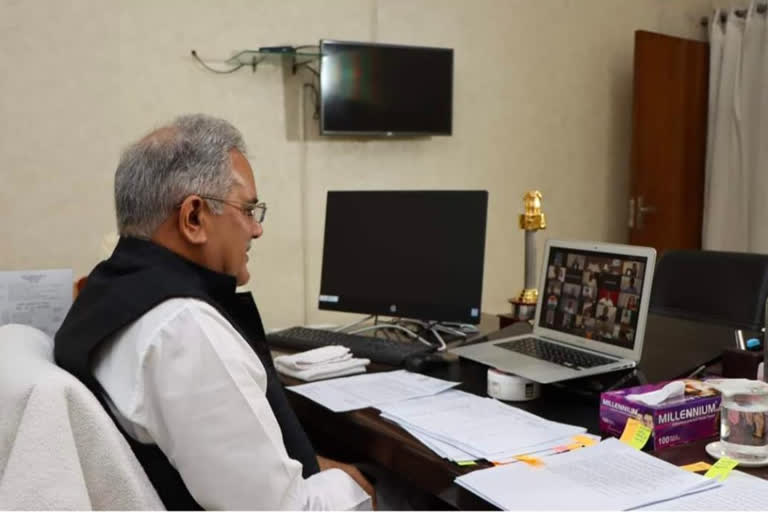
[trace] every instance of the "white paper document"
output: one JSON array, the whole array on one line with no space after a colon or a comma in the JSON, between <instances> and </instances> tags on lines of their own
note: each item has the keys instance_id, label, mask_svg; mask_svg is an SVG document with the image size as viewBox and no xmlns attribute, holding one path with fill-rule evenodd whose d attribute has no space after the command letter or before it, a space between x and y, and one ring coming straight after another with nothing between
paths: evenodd
<instances>
[{"instance_id":1,"label":"white paper document","mask_svg":"<svg viewBox=\"0 0 768 512\"><path fill-rule=\"evenodd\" d=\"M585 432L585 428L550 421L493 399L455 390L451 390L427 399L422 398L381 406L382 417L398 423L406 430L428 436L458 449L459 453L455 454L443 449L446 457L456 460L462 460L483 458L494 461L553 447L566 438Z\"/></svg>"},{"instance_id":2,"label":"white paper document","mask_svg":"<svg viewBox=\"0 0 768 512\"><path fill-rule=\"evenodd\" d=\"M614 438L610 438L597 445L546 458L543 466L535 467L525 464L511 464L472 472L455 479L457 483L498 507L507 510L517 509L536 510L624 510L672 498L719 485L717 481L684 470L633 448Z\"/></svg>"},{"instance_id":3,"label":"white paper document","mask_svg":"<svg viewBox=\"0 0 768 512\"><path fill-rule=\"evenodd\" d=\"M335 412L342 412L396 402L424 396L434 395L459 384L458 382L452 382L434 378L404 370L389 371L334 379L287 387L292 391L300 394L322 405Z\"/></svg>"},{"instance_id":4,"label":"white paper document","mask_svg":"<svg viewBox=\"0 0 768 512\"><path fill-rule=\"evenodd\" d=\"M56 269L54 270L0 271L0 325L13 323L27 325L38 328L53 338L72 304L73 286L72 269Z\"/></svg>"},{"instance_id":5,"label":"white paper document","mask_svg":"<svg viewBox=\"0 0 768 512\"><path fill-rule=\"evenodd\" d=\"M768 481L735 470L722 482L720 487L679 497L671 500L640 508L644 510L765 510L768 506Z\"/></svg>"},{"instance_id":6,"label":"white paper document","mask_svg":"<svg viewBox=\"0 0 768 512\"><path fill-rule=\"evenodd\" d=\"M478 459L474 455L464 451L459 448L413 428L400 424L400 426L415 438L434 452L440 457L454 461L469 461ZM383 418L392 420L384 415L382 415Z\"/></svg>"},{"instance_id":7,"label":"white paper document","mask_svg":"<svg viewBox=\"0 0 768 512\"><path fill-rule=\"evenodd\" d=\"M536 458L541 458L564 453L573 450L568 446L577 445L581 447L585 447L576 437L591 439L595 444L601 442L601 437L596 435L585 432L576 436L572 436L565 438L559 439L553 442L543 444L540 448L529 451L522 454L518 453L513 456L493 461L499 464L506 464L520 462L514 457L521 455L530 455Z\"/></svg>"}]
</instances>

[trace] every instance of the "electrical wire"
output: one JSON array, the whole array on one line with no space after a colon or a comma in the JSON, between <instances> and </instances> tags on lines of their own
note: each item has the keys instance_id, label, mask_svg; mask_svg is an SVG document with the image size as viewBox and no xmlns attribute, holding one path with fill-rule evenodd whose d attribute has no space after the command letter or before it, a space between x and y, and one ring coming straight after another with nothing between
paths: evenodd
<instances>
[{"instance_id":1,"label":"electrical wire","mask_svg":"<svg viewBox=\"0 0 768 512\"><path fill-rule=\"evenodd\" d=\"M310 60L311 61L306 61L299 63L294 64L293 69L294 73L295 72L299 69L303 68L308 70L314 74L318 79L320 75L318 71L309 65L312 61Z\"/></svg>"},{"instance_id":2,"label":"electrical wire","mask_svg":"<svg viewBox=\"0 0 768 512\"><path fill-rule=\"evenodd\" d=\"M453 322L442 322L442 325L450 327L455 327L464 332L471 333L475 333L479 332L479 328L475 325L463 323Z\"/></svg>"},{"instance_id":3,"label":"electrical wire","mask_svg":"<svg viewBox=\"0 0 768 512\"><path fill-rule=\"evenodd\" d=\"M207 70L214 73L221 74L229 74L234 72L240 69L247 64L241 62L236 66L230 69L226 70L218 70L209 66L198 56L197 52L193 49L191 52L191 56L201 65ZM257 63L260 61L254 61Z\"/></svg>"},{"instance_id":4,"label":"electrical wire","mask_svg":"<svg viewBox=\"0 0 768 512\"><path fill-rule=\"evenodd\" d=\"M303 84L304 89L310 88L314 95L314 106L313 119L317 121L320 117L319 93L316 86L310 82Z\"/></svg>"},{"instance_id":5,"label":"electrical wire","mask_svg":"<svg viewBox=\"0 0 768 512\"><path fill-rule=\"evenodd\" d=\"M338 332L342 332L347 329L358 325L374 318L374 315L369 315L363 318L363 319L352 322L333 329L333 331Z\"/></svg>"},{"instance_id":6,"label":"electrical wire","mask_svg":"<svg viewBox=\"0 0 768 512\"><path fill-rule=\"evenodd\" d=\"M447 347L445 342L436 329L433 326L433 328L429 330L431 331L434 337L438 340L439 346L436 351L440 352L445 351Z\"/></svg>"},{"instance_id":7,"label":"electrical wire","mask_svg":"<svg viewBox=\"0 0 768 512\"><path fill-rule=\"evenodd\" d=\"M355 334L377 329L394 329L405 333L409 336L415 339L428 346L432 347L434 345L416 333L404 327L392 324L379 324L377 325L370 326L350 331L349 335L350 334Z\"/></svg>"}]
</instances>

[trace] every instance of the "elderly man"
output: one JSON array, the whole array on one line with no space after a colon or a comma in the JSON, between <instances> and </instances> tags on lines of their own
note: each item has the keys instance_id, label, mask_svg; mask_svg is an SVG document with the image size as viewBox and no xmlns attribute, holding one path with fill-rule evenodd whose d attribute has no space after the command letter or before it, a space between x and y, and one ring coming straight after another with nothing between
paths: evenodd
<instances>
[{"instance_id":1,"label":"elderly man","mask_svg":"<svg viewBox=\"0 0 768 512\"><path fill-rule=\"evenodd\" d=\"M248 282L247 254L253 240L260 237L267 206L260 201L240 133L227 122L203 115L188 115L147 135L124 151L115 175L115 200L120 241L110 258L96 266L57 334L55 349L56 362L82 380L100 399L126 437L168 509L343 509L370 508L373 488L355 467L318 457L289 404L272 363L259 314L250 294L236 294L235 287Z\"/></svg>"}]
</instances>

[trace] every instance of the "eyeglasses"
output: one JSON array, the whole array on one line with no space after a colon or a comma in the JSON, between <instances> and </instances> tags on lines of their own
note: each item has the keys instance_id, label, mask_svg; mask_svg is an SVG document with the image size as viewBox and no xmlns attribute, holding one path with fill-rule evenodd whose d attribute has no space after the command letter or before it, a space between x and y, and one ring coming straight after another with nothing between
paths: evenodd
<instances>
[{"instance_id":1,"label":"eyeglasses","mask_svg":"<svg viewBox=\"0 0 768 512\"><path fill-rule=\"evenodd\" d=\"M239 209L243 214L261 224L265 221L264 220L267 208L266 204L262 202L257 203L249 202L238 202L210 196L202 195L198 196L204 199L219 202Z\"/></svg>"}]
</instances>

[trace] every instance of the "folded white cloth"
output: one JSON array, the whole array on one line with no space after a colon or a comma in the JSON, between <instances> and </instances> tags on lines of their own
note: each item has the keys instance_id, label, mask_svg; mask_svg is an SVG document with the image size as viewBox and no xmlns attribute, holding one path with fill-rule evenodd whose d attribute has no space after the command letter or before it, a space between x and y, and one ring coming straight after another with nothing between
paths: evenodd
<instances>
[{"instance_id":1,"label":"folded white cloth","mask_svg":"<svg viewBox=\"0 0 768 512\"><path fill-rule=\"evenodd\" d=\"M306 351L295 354L279 356L275 358L275 362L279 362L286 367L295 370L302 370L311 368L319 365L345 361L353 358L349 348L338 345L332 345Z\"/></svg>"},{"instance_id":2,"label":"folded white cloth","mask_svg":"<svg viewBox=\"0 0 768 512\"><path fill-rule=\"evenodd\" d=\"M354 374L363 372L371 360L354 358L348 348L334 345L319 348L295 354L275 357L274 362L277 370L281 373L302 380L309 381Z\"/></svg>"}]
</instances>

